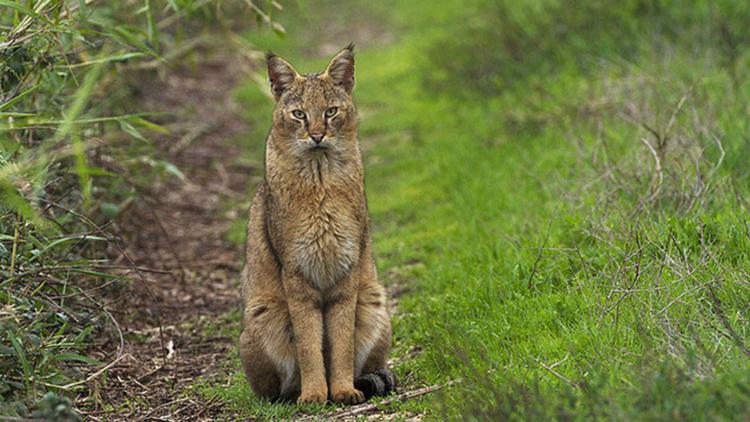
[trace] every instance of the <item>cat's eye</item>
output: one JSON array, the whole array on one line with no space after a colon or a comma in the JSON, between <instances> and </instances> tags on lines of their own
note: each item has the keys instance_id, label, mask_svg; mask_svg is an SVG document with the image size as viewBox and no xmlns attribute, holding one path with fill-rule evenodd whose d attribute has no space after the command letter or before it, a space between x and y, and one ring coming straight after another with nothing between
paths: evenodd
<instances>
[{"instance_id":1,"label":"cat's eye","mask_svg":"<svg viewBox=\"0 0 750 422\"><path fill-rule=\"evenodd\" d=\"M297 118L298 119L304 120L306 117L305 113L301 110L298 109L294 110L292 112L293 117Z\"/></svg>"},{"instance_id":2,"label":"cat's eye","mask_svg":"<svg viewBox=\"0 0 750 422\"><path fill-rule=\"evenodd\" d=\"M332 117L336 114L338 110L337 107L329 107L325 112L325 117L328 118Z\"/></svg>"}]
</instances>

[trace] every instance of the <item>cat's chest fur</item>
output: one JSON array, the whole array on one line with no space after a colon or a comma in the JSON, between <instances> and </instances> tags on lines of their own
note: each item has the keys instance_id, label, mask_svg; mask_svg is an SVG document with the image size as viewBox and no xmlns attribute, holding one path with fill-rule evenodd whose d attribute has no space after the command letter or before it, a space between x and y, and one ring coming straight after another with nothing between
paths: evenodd
<instances>
[{"instance_id":1,"label":"cat's chest fur","mask_svg":"<svg viewBox=\"0 0 750 422\"><path fill-rule=\"evenodd\" d=\"M348 195L343 195L338 189L315 188L293 195L301 200L290 205L289 218L284 222L287 242L285 250L286 262L310 282L321 290L328 289L352 269L359 257L361 226L356 214L356 205Z\"/></svg>"},{"instance_id":2,"label":"cat's chest fur","mask_svg":"<svg viewBox=\"0 0 750 422\"><path fill-rule=\"evenodd\" d=\"M352 269L359 259L361 241L363 237L363 194L356 180L345 179L307 177L290 179L285 178L276 185L275 215L269 216L277 222L276 226L279 230L283 265L293 272L302 275L307 281L321 290L329 289ZM294 172L285 172L286 177Z\"/></svg>"},{"instance_id":3,"label":"cat's chest fur","mask_svg":"<svg viewBox=\"0 0 750 422\"><path fill-rule=\"evenodd\" d=\"M322 290L328 289L352 269L358 260L360 249L361 230L351 203L347 204L339 198L332 198L330 193L322 192L307 198L306 204L298 204L293 220L287 222L290 242L287 251L287 261L312 284Z\"/></svg>"},{"instance_id":4,"label":"cat's chest fur","mask_svg":"<svg viewBox=\"0 0 750 422\"><path fill-rule=\"evenodd\" d=\"M310 155L300 159L282 159L290 156L281 154L272 146L267 151L267 180L272 199L268 217L271 223L273 242L280 256L282 266L286 270L300 275L309 283L322 291L328 290L351 271L358 262L366 224L366 212L361 161L358 156L345 159L325 154Z\"/></svg>"}]
</instances>

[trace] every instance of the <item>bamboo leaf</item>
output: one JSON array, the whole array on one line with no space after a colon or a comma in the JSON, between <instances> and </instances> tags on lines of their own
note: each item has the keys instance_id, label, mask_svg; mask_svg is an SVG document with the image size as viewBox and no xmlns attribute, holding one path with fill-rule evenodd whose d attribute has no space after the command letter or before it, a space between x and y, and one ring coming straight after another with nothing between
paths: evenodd
<instances>
[{"instance_id":1,"label":"bamboo leaf","mask_svg":"<svg viewBox=\"0 0 750 422\"><path fill-rule=\"evenodd\" d=\"M0 0L0 7L7 7L15 10L25 15L39 19L43 20L49 23L49 21L38 13L31 9L18 2L6 0Z\"/></svg>"},{"instance_id":2,"label":"bamboo leaf","mask_svg":"<svg viewBox=\"0 0 750 422\"><path fill-rule=\"evenodd\" d=\"M12 345L21 364L24 375L24 383L28 385L30 379L32 375L32 370L23 348L21 340L12 332L8 330L7 335Z\"/></svg>"},{"instance_id":3,"label":"bamboo leaf","mask_svg":"<svg viewBox=\"0 0 750 422\"><path fill-rule=\"evenodd\" d=\"M38 84L34 86L25 90L17 95L13 98L0 105L0 112L12 106L16 103L35 90L41 85ZM28 113L17 113L19 114L30 115L34 114Z\"/></svg>"},{"instance_id":4,"label":"bamboo leaf","mask_svg":"<svg viewBox=\"0 0 750 422\"><path fill-rule=\"evenodd\" d=\"M154 50L158 52L159 50L159 32L152 11L152 6L150 0L145 0L145 4L147 23L148 34L148 38Z\"/></svg>"},{"instance_id":5,"label":"bamboo leaf","mask_svg":"<svg viewBox=\"0 0 750 422\"><path fill-rule=\"evenodd\" d=\"M149 142L149 140L142 135L137 129L129 122L125 120L121 120L117 123L119 123L121 129L130 135L134 138L144 142Z\"/></svg>"},{"instance_id":6,"label":"bamboo leaf","mask_svg":"<svg viewBox=\"0 0 750 422\"><path fill-rule=\"evenodd\" d=\"M73 236L57 239L47 244L32 257L28 262L34 262L39 258L43 256L51 250L58 246L63 244L68 243L75 241L107 241L108 239L99 236L89 235L80 235L76 236Z\"/></svg>"},{"instance_id":7,"label":"bamboo leaf","mask_svg":"<svg viewBox=\"0 0 750 422\"><path fill-rule=\"evenodd\" d=\"M112 62L121 62L136 58L147 56L143 53L139 52L129 52L127 53L120 54L107 57L103 57L88 61L80 63L68 64L62 64L57 66L57 68L64 69L70 69Z\"/></svg>"},{"instance_id":8,"label":"bamboo leaf","mask_svg":"<svg viewBox=\"0 0 750 422\"><path fill-rule=\"evenodd\" d=\"M144 127L148 129L162 134L166 134L170 133L168 129L162 126L137 116L128 119L135 125Z\"/></svg>"},{"instance_id":9,"label":"bamboo leaf","mask_svg":"<svg viewBox=\"0 0 750 422\"><path fill-rule=\"evenodd\" d=\"M93 358L79 354L73 353L64 353L54 356L59 361L77 361L85 363L92 365L102 365L103 362Z\"/></svg>"}]
</instances>

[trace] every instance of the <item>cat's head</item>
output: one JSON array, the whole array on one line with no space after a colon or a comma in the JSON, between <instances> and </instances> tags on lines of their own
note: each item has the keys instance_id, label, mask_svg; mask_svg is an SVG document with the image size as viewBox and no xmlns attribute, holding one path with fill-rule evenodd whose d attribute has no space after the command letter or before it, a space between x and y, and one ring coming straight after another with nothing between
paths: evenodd
<instances>
[{"instance_id":1,"label":"cat's head","mask_svg":"<svg viewBox=\"0 0 750 422\"><path fill-rule=\"evenodd\" d=\"M273 115L273 136L279 142L287 143L284 147L303 153L309 151L342 150L350 148L356 142L357 112L352 99L352 93L354 86L354 60L353 45L351 44L333 57L325 70L319 73L299 74L289 63L272 53L266 56L271 87L276 103Z\"/></svg>"}]
</instances>

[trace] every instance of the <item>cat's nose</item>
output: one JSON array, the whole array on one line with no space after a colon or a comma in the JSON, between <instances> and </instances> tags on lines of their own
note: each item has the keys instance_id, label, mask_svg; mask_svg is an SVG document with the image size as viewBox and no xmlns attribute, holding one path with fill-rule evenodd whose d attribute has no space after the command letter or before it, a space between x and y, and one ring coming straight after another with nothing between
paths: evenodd
<instances>
[{"instance_id":1,"label":"cat's nose","mask_svg":"<svg viewBox=\"0 0 750 422\"><path fill-rule=\"evenodd\" d=\"M317 144L319 144L323 139L325 135L323 134L310 134L310 138Z\"/></svg>"}]
</instances>

